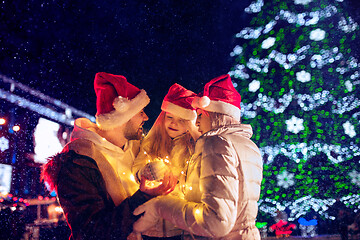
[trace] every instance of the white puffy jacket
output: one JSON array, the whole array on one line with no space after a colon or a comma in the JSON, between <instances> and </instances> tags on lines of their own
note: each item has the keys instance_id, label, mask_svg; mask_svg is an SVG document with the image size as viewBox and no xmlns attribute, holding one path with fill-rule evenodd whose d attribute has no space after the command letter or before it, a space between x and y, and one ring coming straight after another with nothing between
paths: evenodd
<instances>
[{"instance_id":1,"label":"white puffy jacket","mask_svg":"<svg viewBox=\"0 0 360 240\"><path fill-rule=\"evenodd\" d=\"M259 200L262 177L262 160L259 149L250 139L252 135L252 129L250 125L239 124L225 126L209 131L199 138L196 144L195 152L188 165L186 181L183 188L185 199L181 199L170 196L160 198L156 205L156 210L161 217L171 222L180 228L186 230L193 238L206 239L244 239L253 240L260 239L259 230L254 226L258 210L257 201Z\"/></svg>"}]
</instances>

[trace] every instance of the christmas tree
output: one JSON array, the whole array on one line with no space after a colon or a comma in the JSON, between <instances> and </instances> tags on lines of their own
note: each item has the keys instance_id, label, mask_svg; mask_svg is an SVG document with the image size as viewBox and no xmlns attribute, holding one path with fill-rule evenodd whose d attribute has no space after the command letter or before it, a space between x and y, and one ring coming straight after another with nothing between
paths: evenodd
<instances>
[{"instance_id":1,"label":"christmas tree","mask_svg":"<svg viewBox=\"0 0 360 240\"><path fill-rule=\"evenodd\" d=\"M230 55L234 58L235 62L229 73L232 77L234 85L242 95L242 122L253 126L253 140L260 148L264 161L264 174L261 197L259 204L260 214L275 216L277 210L289 209L289 220L293 221L311 211L315 211L324 218L334 219L328 210L338 197L355 212L359 210L360 188L360 86L359 63L356 54L355 42L360 40L360 32L358 23L345 9L349 4L342 0L293 0L289 1L273 0L269 1L257 0L244 9L250 20L250 24L235 35L236 45Z\"/></svg>"}]
</instances>

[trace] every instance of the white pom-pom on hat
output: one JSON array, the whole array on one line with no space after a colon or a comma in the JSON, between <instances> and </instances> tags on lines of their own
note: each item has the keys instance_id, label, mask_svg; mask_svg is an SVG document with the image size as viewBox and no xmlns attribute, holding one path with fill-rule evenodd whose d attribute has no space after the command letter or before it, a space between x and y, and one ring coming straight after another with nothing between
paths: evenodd
<instances>
[{"instance_id":1,"label":"white pom-pom on hat","mask_svg":"<svg viewBox=\"0 0 360 240\"><path fill-rule=\"evenodd\" d=\"M203 96L201 97L195 97L193 101L192 102L192 106L195 108L207 108L205 107L209 106L210 102L211 102L209 97L207 96Z\"/></svg>"}]
</instances>

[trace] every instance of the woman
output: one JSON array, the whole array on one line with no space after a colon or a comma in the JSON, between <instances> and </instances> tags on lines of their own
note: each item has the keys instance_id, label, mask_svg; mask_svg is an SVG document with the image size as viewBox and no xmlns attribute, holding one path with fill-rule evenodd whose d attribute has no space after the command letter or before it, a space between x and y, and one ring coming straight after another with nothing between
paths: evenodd
<instances>
[{"instance_id":1,"label":"woman","mask_svg":"<svg viewBox=\"0 0 360 240\"><path fill-rule=\"evenodd\" d=\"M200 97L195 98L192 105L196 108L198 116L196 123L202 135L197 141L194 153L187 167L186 180L184 191L184 200L173 196L158 197L139 207L135 210L135 214L145 213L134 225L134 229L141 232L155 222L158 216L172 223L187 232L186 237L194 239L240 239L253 240L260 239L259 230L254 226L258 208L257 204L260 194L260 188L262 177L262 160L259 149L250 139L252 135L252 129L250 125L240 124L240 95L233 86L229 75L223 75L212 80L206 84L203 92Z\"/></svg>"},{"instance_id":2,"label":"woman","mask_svg":"<svg viewBox=\"0 0 360 240\"><path fill-rule=\"evenodd\" d=\"M197 95L178 84L173 84L164 99L161 107L162 111L149 132L142 142L140 152L134 162L133 169L133 173L137 176L138 180L143 176L150 180L160 180L166 171L170 171L181 180L181 174L187 162L194 151L195 141L200 135L195 125L196 114L195 110L191 105L192 99ZM164 221L160 221L156 226L143 233L143 239L157 239L160 237L170 239L180 239L182 230L174 228L174 226ZM180 192L178 187L172 194L176 194L179 196Z\"/></svg>"}]
</instances>

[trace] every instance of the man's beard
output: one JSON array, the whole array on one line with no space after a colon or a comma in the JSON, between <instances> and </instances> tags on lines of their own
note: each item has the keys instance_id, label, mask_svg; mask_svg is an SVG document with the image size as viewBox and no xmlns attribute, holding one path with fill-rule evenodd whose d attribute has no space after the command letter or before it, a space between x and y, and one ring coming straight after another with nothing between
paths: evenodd
<instances>
[{"instance_id":1,"label":"man's beard","mask_svg":"<svg viewBox=\"0 0 360 240\"><path fill-rule=\"evenodd\" d=\"M133 125L131 121L130 121L126 124L125 128L125 132L124 134L126 139L131 140L140 140L142 137L142 127L137 127Z\"/></svg>"}]
</instances>

